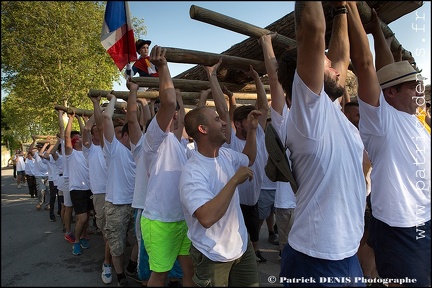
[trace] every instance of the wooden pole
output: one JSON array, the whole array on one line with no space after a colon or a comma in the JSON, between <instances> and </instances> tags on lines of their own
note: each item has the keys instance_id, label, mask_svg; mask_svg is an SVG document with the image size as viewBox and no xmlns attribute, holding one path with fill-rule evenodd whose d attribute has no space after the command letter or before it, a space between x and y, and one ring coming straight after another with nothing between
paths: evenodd
<instances>
[{"instance_id":1,"label":"wooden pole","mask_svg":"<svg viewBox=\"0 0 432 288\"><path fill-rule=\"evenodd\" d=\"M368 4L364 1L357 1L357 6L359 13L361 19L363 24L366 23L370 22L371 18L371 9ZM393 31L389 28L387 24L380 20L379 22L385 38L388 38L394 35ZM391 43L390 44L390 49L392 52L397 50L400 45L401 45L399 41L394 36L393 39ZM402 55L403 59L407 59L411 57L410 52L404 49L403 48Z\"/></svg>"},{"instance_id":2,"label":"wooden pole","mask_svg":"<svg viewBox=\"0 0 432 288\"><path fill-rule=\"evenodd\" d=\"M248 23L239 20L216 12L194 5L192 5L189 12L190 18L196 20L216 26L236 32L245 35L256 38L260 37L267 34L272 33L272 31L258 27ZM283 35L278 34L272 41L273 43L278 45L282 45L288 49L292 49L296 47L296 41Z\"/></svg>"},{"instance_id":3,"label":"wooden pole","mask_svg":"<svg viewBox=\"0 0 432 288\"><path fill-rule=\"evenodd\" d=\"M105 98L107 94L111 92L115 96L120 99L127 100L129 93L128 91L122 91L100 90L90 89L88 95L92 97L100 95ZM249 87L252 89L250 91L242 93L233 92L233 95L236 100L256 100L257 95L256 92L252 91L253 87ZM151 100L156 99L159 95L158 91L137 91L137 98L145 98ZM184 100L192 100L199 99L201 92L181 92L182 98ZM209 98L210 99L212 98L210 93ZM268 99L270 97L268 93L267 95ZM267 91L269 94L269 86Z\"/></svg>"},{"instance_id":4,"label":"wooden pole","mask_svg":"<svg viewBox=\"0 0 432 288\"><path fill-rule=\"evenodd\" d=\"M184 91L197 92L210 88L209 81L196 80L182 79L172 79L174 87ZM256 92L255 84L239 84L227 82L220 82L220 87L226 86L230 91L234 91L242 93ZM133 77L132 81L139 85L140 87L159 88L159 78L155 77ZM269 85L264 85L265 90L269 92Z\"/></svg>"},{"instance_id":5,"label":"wooden pole","mask_svg":"<svg viewBox=\"0 0 432 288\"><path fill-rule=\"evenodd\" d=\"M243 71L247 71L250 69L249 65L252 65L255 71L256 71L260 74L267 74L265 64L263 61L254 60L235 56L210 53L206 52L190 50L167 47L163 47L167 51L165 56L168 62L181 63L192 64L196 64L206 66L212 66L218 62L221 57L222 61L220 68L224 68L237 69Z\"/></svg>"},{"instance_id":6,"label":"wooden pole","mask_svg":"<svg viewBox=\"0 0 432 288\"><path fill-rule=\"evenodd\" d=\"M34 135L35 139L47 139L48 137L55 138L56 138L56 136L46 135Z\"/></svg>"},{"instance_id":7,"label":"wooden pole","mask_svg":"<svg viewBox=\"0 0 432 288\"><path fill-rule=\"evenodd\" d=\"M73 107L66 107L58 104L54 106L55 110L61 110L69 114L70 113L72 113L72 111L75 111L75 114L80 116L84 116L91 117L93 114L93 110L82 109ZM115 119L122 118L120 119L125 118L125 114L114 114L112 118Z\"/></svg>"}]
</instances>

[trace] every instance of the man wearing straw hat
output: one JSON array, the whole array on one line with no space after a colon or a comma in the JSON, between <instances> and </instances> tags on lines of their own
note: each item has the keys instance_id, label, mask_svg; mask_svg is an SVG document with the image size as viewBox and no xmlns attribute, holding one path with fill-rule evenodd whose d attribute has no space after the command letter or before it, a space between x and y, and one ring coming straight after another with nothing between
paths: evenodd
<instances>
[{"instance_id":1,"label":"man wearing straw hat","mask_svg":"<svg viewBox=\"0 0 432 288\"><path fill-rule=\"evenodd\" d=\"M369 49L369 44L355 2L348 2L349 33L351 49L351 59L357 74L359 86L360 123L359 128L363 142L373 165L371 176L372 183L371 190L372 217L368 244L374 249L377 269L380 277L389 280L389 286L399 285L420 287L431 285L431 267L430 262L431 254L430 209L431 177L430 160L431 154L430 135L415 115L417 106L422 104L424 93L423 78L408 61L395 62L384 66L375 72L372 54Z\"/></svg>"}]
</instances>

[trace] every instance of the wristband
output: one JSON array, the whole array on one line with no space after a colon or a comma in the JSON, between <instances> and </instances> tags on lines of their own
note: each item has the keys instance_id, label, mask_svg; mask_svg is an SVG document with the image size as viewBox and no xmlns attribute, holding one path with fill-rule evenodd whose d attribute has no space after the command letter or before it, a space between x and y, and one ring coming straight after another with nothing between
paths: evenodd
<instances>
[{"instance_id":1,"label":"wristband","mask_svg":"<svg viewBox=\"0 0 432 288\"><path fill-rule=\"evenodd\" d=\"M332 18L333 18L338 15L343 14L348 14L348 10L347 10L346 6L341 6L339 7L338 7L332 10Z\"/></svg>"}]
</instances>

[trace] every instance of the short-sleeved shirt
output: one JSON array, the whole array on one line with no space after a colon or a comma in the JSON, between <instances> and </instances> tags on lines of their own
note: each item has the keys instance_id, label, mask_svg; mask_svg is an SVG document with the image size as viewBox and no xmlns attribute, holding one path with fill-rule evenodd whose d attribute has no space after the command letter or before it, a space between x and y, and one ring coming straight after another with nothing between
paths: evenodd
<instances>
[{"instance_id":1,"label":"short-sleeved shirt","mask_svg":"<svg viewBox=\"0 0 432 288\"><path fill-rule=\"evenodd\" d=\"M17 158L15 159L16 163L16 171L25 171L25 160L23 156L20 155L15 157Z\"/></svg>"},{"instance_id":2,"label":"short-sleeved shirt","mask_svg":"<svg viewBox=\"0 0 432 288\"><path fill-rule=\"evenodd\" d=\"M223 188L241 166L248 166L249 160L245 154L239 153L228 148L220 148L218 157L212 158L206 157L196 151L186 163L182 172L179 185L180 191L180 197L183 208L188 229L188 237L191 241L194 247L207 257L213 261L227 262L240 258L246 250L248 242L248 236L240 206L239 197L237 187L236 189L227 210L220 220L219 220L209 228L204 228L193 214L200 207L215 197Z\"/></svg>"},{"instance_id":3,"label":"short-sleeved shirt","mask_svg":"<svg viewBox=\"0 0 432 288\"><path fill-rule=\"evenodd\" d=\"M68 167L69 177L69 191L76 190L91 190L90 186L89 173L89 169L86 160L82 151L78 151L72 148L72 154L66 155L66 159Z\"/></svg>"},{"instance_id":4,"label":"short-sleeved shirt","mask_svg":"<svg viewBox=\"0 0 432 288\"><path fill-rule=\"evenodd\" d=\"M371 106L359 99L360 116L359 129L373 167L371 174L371 195L372 213L374 217L393 227L412 227L423 223L431 219L430 211L431 203L431 139L430 135L416 116L398 110L388 104L381 92L378 108Z\"/></svg>"},{"instance_id":5,"label":"short-sleeved shirt","mask_svg":"<svg viewBox=\"0 0 432 288\"><path fill-rule=\"evenodd\" d=\"M238 186L240 199L240 204L252 206L255 205L258 201L265 172L264 168L267 161L267 152L265 146L265 136L264 131L259 124L256 132L256 136L257 154L255 160L253 164L250 168L253 170L254 176L252 181L246 181ZM246 140L239 139L235 134L234 130L232 129L231 142L228 147L240 153L242 152L245 146Z\"/></svg>"},{"instance_id":6,"label":"short-sleeved shirt","mask_svg":"<svg viewBox=\"0 0 432 288\"><path fill-rule=\"evenodd\" d=\"M101 145L94 145L92 142L89 148L88 148L83 145L83 154L87 161L89 169L89 174L90 184L91 190L93 194L106 194L107 173L107 169L105 157Z\"/></svg>"},{"instance_id":7,"label":"short-sleeved shirt","mask_svg":"<svg viewBox=\"0 0 432 288\"><path fill-rule=\"evenodd\" d=\"M180 201L179 189L178 185L183 166L187 162L187 157L184 145L179 141L173 133L169 132L167 133L161 130L155 116L149 125L144 138L144 147L145 161L149 175L148 189L144 208L142 214L145 217L152 220L156 220L164 222L175 222L184 220L184 216Z\"/></svg>"},{"instance_id":8,"label":"short-sleeved shirt","mask_svg":"<svg viewBox=\"0 0 432 288\"><path fill-rule=\"evenodd\" d=\"M103 151L106 157L107 171L106 193L105 200L110 202L116 205L131 204L132 202L135 184L136 165L129 149L121 143L115 136L110 144L104 136L104 144Z\"/></svg>"},{"instance_id":9,"label":"short-sleeved shirt","mask_svg":"<svg viewBox=\"0 0 432 288\"><path fill-rule=\"evenodd\" d=\"M131 149L132 155L136 164L136 175L138 175L135 180L135 185L132 204L132 207L135 208L143 209L145 205L145 200L147 193L148 180L148 175L146 168L145 162L143 145L144 139L144 134L142 134L140 138L136 144L131 143Z\"/></svg>"},{"instance_id":10,"label":"short-sleeved shirt","mask_svg":"<svg viewBox=\"0 0 432 288\"><path fill-rule=\"evenodd\" d=\"M296 207L296 198L291 185L289 182L284 182L278 181L277 184L275 196L275 208L287 209ZM280 139L284 144L287 137L286 132L286 123L287 117L284 117L278 113L271 107L270 110L272 122L273 126L277 132ZM284 103L282 114L286 116L289 112L288 107ZM289 164L291 166L290 155L290 150L286 148L286 153Z\"/></svg>"},{"instance_id":11,"label":"short-sleeved shirt","mask_svg":"<svg viewBox=\"0 0 432 288\"><path fill-rule=\"evenodd\" d=\"M288 242L293 249L313 257L330 260L340 260L352 256L357 252L361 238L363 234L366 197L365 193L366 189L362 167L363 153L364 147L357 129L335 105L324 91L324 84L319 95L312 92L295 71L292 94L292 105L287 115L286 128L287 137L286 143L291 152L290 157L298 186L296 197L295 220L288 238Z\"/></svg>"}]
</instances>

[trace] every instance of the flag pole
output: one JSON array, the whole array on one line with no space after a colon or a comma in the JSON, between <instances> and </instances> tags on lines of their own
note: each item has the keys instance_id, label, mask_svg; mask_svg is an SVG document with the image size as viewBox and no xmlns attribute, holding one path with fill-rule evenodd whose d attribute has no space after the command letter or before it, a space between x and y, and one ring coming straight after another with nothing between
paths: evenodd
<instances>
[{"instance_id":1,"label":"flag pole","mask_svg":"<svg viewBox=\"0 0 432 288\"><path fill-rule=\"evenodd\" d=\"M129 35L128 37L129 32L128 25L129 27L128 19L129 21L128 14L129 7L126 0L125 3L125 9L126 27L126 31L127 49L127 54L128 62L126 66L126 79L127 81L128 77L132 77L132 71L130 63L130 56L129 51L130 53L129 42Z\"/></svg>"}]
</instances>

